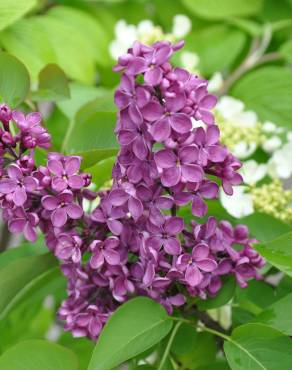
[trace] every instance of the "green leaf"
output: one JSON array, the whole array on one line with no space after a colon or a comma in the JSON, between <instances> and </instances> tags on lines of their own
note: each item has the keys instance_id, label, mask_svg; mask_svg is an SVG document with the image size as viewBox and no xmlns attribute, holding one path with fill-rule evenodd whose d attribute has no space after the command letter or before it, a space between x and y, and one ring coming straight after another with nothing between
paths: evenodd
<instances>
[{"instance_id":1,"label":"green leaf","mask_svg":"<svg viewBox=\"0 0 292 370\"><path fill-rule=\"evenodd\" d=\"M26 97L28 93L30 86L30 80L28 72L24 65L17 59L13 56L3 52L0 52L0 99L14 107L23 101Z\"/></svg>"},{"instance_id":2,"label":"green leaf","mask_svg":"<svg viewBox=\"0 0 292 370\"><path fill-rule=\"evenodd\" d=\"M0 254L0 269L4 267L13 261L18 259L24 257L39 255L46 253L47 253L47 248L40 248L38 247L34 244L27 243L23 243L16 248L10 249Z\"/></svg>"},{"instance_id":3,"label":"green leaf","mask_svg":"<svg viewBox=\"0 0 292 370\"><path fill-rule=\"evenodd\" d=\"M245 224L249 228L251 235L257 238L261 242L266 242L276 238L281 235L290 231L291 229L289 225L285 224L272 216L265 214L257 213L253 214L240 219L240 223Z\"/></svg>"},{"instance_id":4,"label":"green leaf","mask_svg":"<svg viewBox=\"0 0 292 370\"><path fill-rule=\"evenodd\" d=\"M203 366L199 366L201 367L196 368L196 370L229 370L230 368L227 362L223 360L219 360L209 365Z\"/></svg>"},{"instance_id":5,"label":"green leaf","mask_svg":"<svg viewBox=\"0 0 292 370\"><path fill-rule=\"evenodd\" d=\"M105 159L97 163L93 166L85 170L88 172L92 175L92 182L96 185L98 189L104 185L106 181L110 180L112 176L112 172L113 166L116 160L116 157L112 157Z\"/></svg>"},{"instance_id":6,"label":"green leaf","mask_svg":"<svg viewBox=\"0 0 292 370\"><path fill-rule=\"evenodd\" d=\"M288 275L292 277L292 247L291 249L292 241L292 232L289 232L271 241L264 244L254 245L254 248L270 263Z\"/></svg>"},{"instance_id":7,"label":"green leaf","mask_svg":"<svg viewBox=\"0 0 292 370\"><path fill-rule=\"evenodd\" d=\"M112 110L114 109L111 95L110 98L99 99L83 106L77 113L73 123L64 141L64 149L67 154L74 154L81 155L83 158L82 165L84 169L92 166L99 161L114 156L118 150L118 144L115 137L114 130L116 123L116 113Z\"/></svg>"},{"instance_id":8,"label":"green leaf","mask_svg":"<svg viewBox=\"0 0 292 370\"><path fill-rule=\"evenodd\" d=\"M107 323L103 330L94 350L91 361L87 370L109 370L127 360L146 350L164 338L168 334L172 327L172 322L165 310L160 304L146 297L139 297L129 301L116 310Z\"/></svg>"},{"instance_id":9,"label":"green leaf","mask_svg":"<svg viewBox=\"0 0 292 370\"><path fill-rule=\"evenodd\" d=\"M36 6L37 2L36 0L1 0L0 3L0 30L2 30L16 21L24 15L34 7Z\"/></svg>"},{"instance_id":10,"label":"green leaf","mask_svg":"<svg viewBox=\"0 0 292 370\"><path fill-rule=\"evenodd\" d=\"M269 306L257 316L254 321L266 324L290 336L292 335L292 323L291 319L292 303L292 292L283 298L275 302Z\"/></svg>"},{"instance_id":11,"label":"green leaf","mask_svg":"<svg viewBox=\"0 0 292 370\"><path fill-rule=\"evenodd\" d=\"M78 370L78 360L73 352L57 344L42 340L30 340L28 341L20 342L13 347L7 350L0 358L0 366L1 370Z\"/></svg>"},{"instance_id":12,"label":"green leaf","mask_svg":"<svg viewBox=\"0 0 292 370\"><path fill-rule=\"evenodd\" d=\"M223 285L216 296L214 298L210 298L205 300L198 300L196 303L199 309L203 311L204 310L212 309L220 307L224 305L230 301L234 294L236 285L234 277L231 276L224 280L223 281Z\"/></svg>"},{"instance_id":13,"label":"green leaf","mask_svg":"<svg viewBox=\"0 0 292 370\"><path fill-rule=\"evenodd\" d=\"M236 301L240 307L256 315L260 313L264 309L274 302L277 299L274 288L270 285L262 281L253 280L249 282L248 286L244 289L237 287L236 292Z\"/></svg>"},{"instance_id":14,"label":"green leaf","mask_svg":"<svg viewBox=\"0 0 292 370\"><path fill-rule=\"evenodd\" d=\"M242 50L245 44L247 37L243 32L221 24L221 25L210 26L200 31L195 31L186 37L186 48L195 52L198 54L200 59L199 66L200 71L204 74L213 74L213 73L230 67Z\"/></svg>"},{"instance_id":15,"label":"green leaf","mask_svg":"<svg viewBox=\"0 0 292 370\"><path fill-rule=\"evenodd\" d=\"M97 98L101 98L109 93L107 90L100 87L98 88L92 86L88 86L73 82L69 84L71 98L65 101L57 102L57 105L64 115L73 120L74 117L78 110L82 108L85 104Z\"/></svg>"},{"instance_id":16,"label":"green leaf","mask_svg":"<svg viewBox=\"0 0 292 370\"><path fill-rule=\"evenodd\" d=\"M192 352L193 352L194 346L195 348L198 342L198 334L195 328L187 323L183 323L179 328L174 339L173 343L171 347L171 352L173 353L177 356L182 356L187 355Z\"/></svg>"},{"instance_id":17,"label":"green leaf","mask_svg":"<svg viewBox=\"0 0 292 370\"><path fill-rule=\"evenodd\" d=\"M43 69L42 69L39 75L39 85L38 90L33 94L32 99L38 101L55 101L62 100L70 98L70 92L67 77L63 71L58 65L54 64L49 64Z\"/></svg>"},{"instance_id":18,"label":"green leaf","mask_svg":"<svg viewBox=\"0 0 292 370\"><path fill-rule=\"evenodd\" d=\"M170 350L174 353L175 360L176 358L183 366L183 368L194 369L200 366L206 365L214 362L215 360L217 349L215 340L213 335L205 332L200 332L202 333L197 333L196 337L193 338L189 344L188 341L189 336L187 336L183 339L180 337L186 347L187 351L181 352L177 352L176 349L178 347L174 347ZM194 327L192 331L195 331Z\"/></svg>"},{"instance_id":19,"label":"green leaf","mask_svg":"<svg viewBox=\"0 0 292 370\"><path fill-rule=\"evenodd\" d=\"M32 17L27 19L22 19L4 31L0 33L0 42L7 51L15 56L22 61L29 71L33 81L37 81L39 72L49 63L56 63L57 61L56 54L50 39L43 31L43 27L38 22L38 17Z\"/></svg>"},{"instance_id":20,"label":"green leaf","mask_svg":"<svg viewBox=\"0 0 292 370\"><path fill-rule=\"evenodd\" d=\"M260 324L256 324L250 323L236 328L232 333L231 340L224 343L224 350L229 364L232 370L241 370L245 369L252 370L288 370L291 368L292 358L292 344L291 340L280 332L268 326Z\"/></svg>"},{"instance_id":21,"label":"green leaf","mask_svg":"<svg viewBox=\"0 0 292 370\"><path fill-rule=\"evenodd\" d=\"M292 62L292 40L289 40L282 45L279 50L280 54L290 63Z\"/></svg>"},{"instance_id":22,"label":"green leaf","mask_svg":"<svg viewBox=\"0 0 292 370\"><path fill-rule=\"evenodd\" d=\"M111 40L108 36L104 29L98 21L98 19L93 17L89 14L85 12L75 8L64 6L55 6L47 13L51 16L64 22L79 31L89 45L93 57L99 65L106 66L112 63L111 59L109 55L108 46Z\"/></svg>"},{"instance_id":23,"label":"green leaf","mask_svg":"<svg viewBox=\"0 0 292 370\"><path fill-rule=\"evenodd\" d=\"M275 66L271 66L258 69L243 76L234 86L231 91L231 95L243 101L248 109L254 110L262 121L268 120L287 127L291 129L292 127L292 71L287 68Z\"/></svg>"},{"instance_id":24,"label":"green leaf","mask_svg":"<svg viewBox=\"0 0 292 370\"><path fill-rule=\"evenodd\" d=\"M94 62L91 49L85 38L81 35L79 30L65 23L64 21L49 15L46 15L41 17L34 17L35 21L42 27L42 31L47 38L48 36L56 56L56 63L63 69L67 76L80 82L87 84L93 83L95 73Z\"/></svg>"},{"instance_id":25,"label":"green leaf","mask_svg":"<svg viewBox=\"0 0 292 370\"><path fill-rule=\"evenodd\" d=\"M0 289L1 293L0 298L0 320L4 318L13 307L22 297L28 289L31 289L41 276L54 268L57 264L56 258L50 254L46 254L44 255L28 257L15 260L0 270Z\"/></svg>"},{"instance_id":26,"label":"green leaf","mask_svg":"<svg viewBox=\"0 0 292 370\"><path fill-rule=\"evenodd\" d=\"M183 0L183 4L189 9L197 15L203 18L212 19L222 19L233 16L243 16L241 17L257 14L261 9L263 4L263 0Z\"/></svg>"}]
</instances>

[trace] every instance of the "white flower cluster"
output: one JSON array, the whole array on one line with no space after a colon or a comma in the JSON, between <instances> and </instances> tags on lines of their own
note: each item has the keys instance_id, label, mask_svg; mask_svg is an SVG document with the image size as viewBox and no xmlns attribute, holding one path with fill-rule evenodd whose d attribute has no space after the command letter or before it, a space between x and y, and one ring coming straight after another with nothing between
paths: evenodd
<instances>
[{"instance_id":1,"label":"white flower cluster","mask_svg":"<svg viewBox=\"0 0 292 370\"><path fill-rule=\"evenodd\" d=\"M241 171L244 181L244 185L235 188L233 196L227 196L222 192L220 197L223 205L232 216L239 218L252 214L258 206L267 201L267 197L261 201L255 200L255 193L258 198L265 192L257 184L266 177L267 182L276 182L275 186L271 187L274 191L282 189L281 181L289 179L292 175L292 132L288 132L283 128L271 122L259 123L256 113L249 110L245 110L244 103L230 96L223 96L217 104L215 113L222 133L222 140L238 158L245 160ZM258 148L265 152L267 160L263 163L259 163L252 157Z\"/></svg>"},{"instance_id":2,"label":"white flower cluster","mask_svg":"<svg viewBox=\"0 0 292 370\"><path fill-rule=\"evenodd\" d=\"M151 20L142 20L137 25L129 24L123 19L118 21L115 26L115 39L110 43L109 48L110 53L113 59L117 59L121 55L125 53L131 46L136 39L146 44L150 44L159 40L165 39L170 41L174 41L182 38L190 32L192 26L191 21L186 15L179 14L173 17L173 23L171 33L165 34L160 26L155 26Z\"/></svg>"}]
</instances>

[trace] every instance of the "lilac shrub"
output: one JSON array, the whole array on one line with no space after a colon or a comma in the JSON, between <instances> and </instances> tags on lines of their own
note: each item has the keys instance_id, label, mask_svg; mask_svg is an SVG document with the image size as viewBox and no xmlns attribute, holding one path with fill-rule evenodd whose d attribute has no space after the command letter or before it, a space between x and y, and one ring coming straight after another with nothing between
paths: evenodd
<instances>
[{"instance_id":1,"label":"lilac shrub","mask_svg":"<svg viewBox=\"0 0 292 370\"><path fill-rule=\"evenodd\" d=\"M237 171L242 164L220 143L219 130L214 121L212 110L216 103L216 97L208 93L207 81L180 68L175 68L168 62L173 53L182 47L183 43L173 45L163 41L147 47L136 41L126 55L120 57L114 70L122 73L120 85L115 93L115 102L119 110L116 129L120 150L112 172L113 184L110 189L98 192L89 191L90 175L80 171L81 157L58 154L49 152L47 166L36 166L34 157L36 147L48 149L51 137L41 123L40 114L36 112L25 115L19 111L12 111L3 103L0 108L1 129L0 134L1 173L0 188L0 199L3 217L12 233L22 233L26 239L33 242L37 237L37 228L44 234L47 246L61 262L61 269L68 281L68 297L59 308L59 317L65 321L65 329L71 331L74 336L87 336L95 341L109 317L120 304L137 295L147 296L161 303L170 314L185 303L188 297L206 298L215 296L221 288L223 276L234 275L239 285L245 287L249 278L260 278L259 270L265 263L253 248L254 239L249 238L247 226L241 225L232 228L231 223L210 217L204 223L198 221L208 212L205 200L217 198L220 181L226 194L232 194L232 187L242 181ZM182 216L181 207L190 205L193 218L188 225ZM90 212L84 212L84 201L97 200L100 204Z\"/></svg>"}]
</instances>

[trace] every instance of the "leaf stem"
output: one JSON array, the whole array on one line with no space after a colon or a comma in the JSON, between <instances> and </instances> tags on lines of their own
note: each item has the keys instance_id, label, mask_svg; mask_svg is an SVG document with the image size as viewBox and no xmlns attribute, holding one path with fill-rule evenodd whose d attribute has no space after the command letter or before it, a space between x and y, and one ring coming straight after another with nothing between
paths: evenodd
<instances>
[{"instance_id":1,"label":"leaf stem","mask_svg":"<svg viewBox=\"0 0 292 370\"><path fill-rule=\"evenodd\" d=\"M178 321L175 325L172 331L170 336L166 347L161 360L159 366L157 370L162 370L166 360L169 354L171 347L172 344L176 334L180 326L182 325L183 321Z\"/></svg>"}]
</instances>

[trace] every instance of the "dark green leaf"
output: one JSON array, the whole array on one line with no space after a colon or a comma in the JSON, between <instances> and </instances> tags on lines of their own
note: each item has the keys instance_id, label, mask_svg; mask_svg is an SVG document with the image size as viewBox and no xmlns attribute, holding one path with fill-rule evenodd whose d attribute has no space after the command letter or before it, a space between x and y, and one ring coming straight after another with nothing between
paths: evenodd
<instances>
[{"instance_id":1,"label":"dark green leaf","mask_svg":"<svg viewBox=\"0 0 292 370\"><path fill-rule=\"evenodd\" d=\"M33 100L55 101L62 100L70 98L70 92L67 78L62 69L55 64L49 64L43 69L42 69L39 75L39 87L38 91L33 94Z\"/></svg>"},{"instance_id":2,"label":"dark green leaf","mask_svg":"<svg viewBox=\"0 0 292 370\"><path fill-rule=\"evenodd\" d=\"M30 10L37 5L37 0L1 0L0 3L0 30L2 30L8 26L16 21L24 15Z\"/></svg>"},{"instance_id":3,"label":"dark green leaf","mask_svg":"<svg viewBox=\"0 0 292 370\"><path fill-rule=\"evenodd\" d=\"M211 19L223 19L232 16L245 16L252 15L258 13L261 9L263 4L263 0L183 0L183 4L197 15L204 18Z\"/></svg>"},{"instance_id":4,"label":"dark green leaf","mask_svg":"<svg viewBox=\"0 0 292 370\"><path fill-rule=\"evenodd\" d=\"M44 274L53 269L57 264L56 258L50 254L46 254L44 255L28 257L15 260L0 270L0 289L1 293L0 298L0 320L3 319L16 303L21 299L28 289L30 289L37 283L39 278Z\"/></svg>"},{"instance_id":5,"label":"dark green leaf","mask_svg":"<svg viewBox=\"0 0 292 370\"><path fill-rule=\"evenodd\" d=\"M148 298L140 297L131 300L121 306L111 317L107 323L96 345L88 370L109 370L127 360L146 350L164 338L168 334L172 327L172 322L163 307L156 302Z\"/></svg>"},{"instance_id":6,"label":"dark green leaf","mask_svg":"<svg viewBox=\"0 0 292 370\"><path fill-rule=\"evenodd\" d=\"M236 285L234 277L231 276L224 280L223 281L223 285L216 296L214 298L210 298L205 300L199 300L195 303L197 304L199 309L201 310L205 310L212 309L220 307L224 305L230 301L234 294Z\"/></svg>"},{"instance_id":7,"label":"dark green leaf","mask_svg":"<svg viewBox=\"0 0 292 370\"><path fill-rule=\"evenodd\" d=\"M277 298L274 288L270 285L262 281L253 280L249 282L248 286L244 289L237 287L236 292L236 301L240 307L254 314L258 314L276 300Z\"/></svg>"},{"instance_id":8,"label":"dark green leaf","mask_svg":"<svg viewBox=\"0 0 292 370\"><path fill-rule=\"evenodd\" d=\"M3 52L0 52L0 99L5 102L9 104L13 107L15 107L25 99L28 93L30 86L30 80L28 72L24 65L17 59L13 56Z\"/></svg>"},{"instance_id":9,"label":"dark green leaf","mask_svg":"<svg viewBox=\"0 0 292 370\"><path fill-rule=\"evenodd\" d=\"M247 324L237 328L232 332L231 341L226 341L224 345L224 350L229 364L232 370L280 370L288 370L291 368L292 358L292 344L291 340L280 332L268 326L260 324Z\"/></svg>"},{"instance_id":10,"label":"dark green leaf","mask_svg":"<svg viewBox=\"0 0 292 370\"><path fill-rule=\"evenodd\" d=\"M198 334L195 328L189 324L183 323L179 328L175 336L173 343L171 347L171 352L178 356L182 356L187 354L191 352L196 345L198 340Z\"/></svg>"},{"instance_id":11,"label":"dark green leaf","mask_svg":"<svg viewBox=\"0 0 292 370\"><path fill-rule=\"evenodd\" d=\"M268 307L257 316L254 321L266 324L288 335L292 336L292 322L291 318L292 306L292 292L283 298L275 302Z\"/></svg>"},{"instance_id":12,"label":"dark green leaf","mask_svg":"<svg viewBox=\"0 0 292 370\"><path fill-rule=\"evenodd\" d=\"M292 129L292 72L289 68L271 66L258 69L247 74L240 79L231 90L231 94L245 103L247 108L255 111L259 116L262 121L268 120Z\"/></svg>"},{"instance_id":13,"label":"dark green leaf","mask_svg":"<svg viewBox=\"0 0 292 370\"><path fill-rule=\"evenodd\" d=\"M254 248L271 264L287 274L287 275L292 276L292 247L291 249L292 241L292 232L289 232L271 241L264 244L254 245Z\"/></svg>"},{"instance_id":14,"label":"dark green leaf","mask_svg":"<svg viewBox=\"0 0 292 370\"><path fill-rule=\"evenodd\" d=\"M20 342L13 347L7 350L0 358L0 366L1 370L78 370L78 360L72 351L51 342L40 340L30 340L28 341Z\"/></svg>"}]
</instances>

